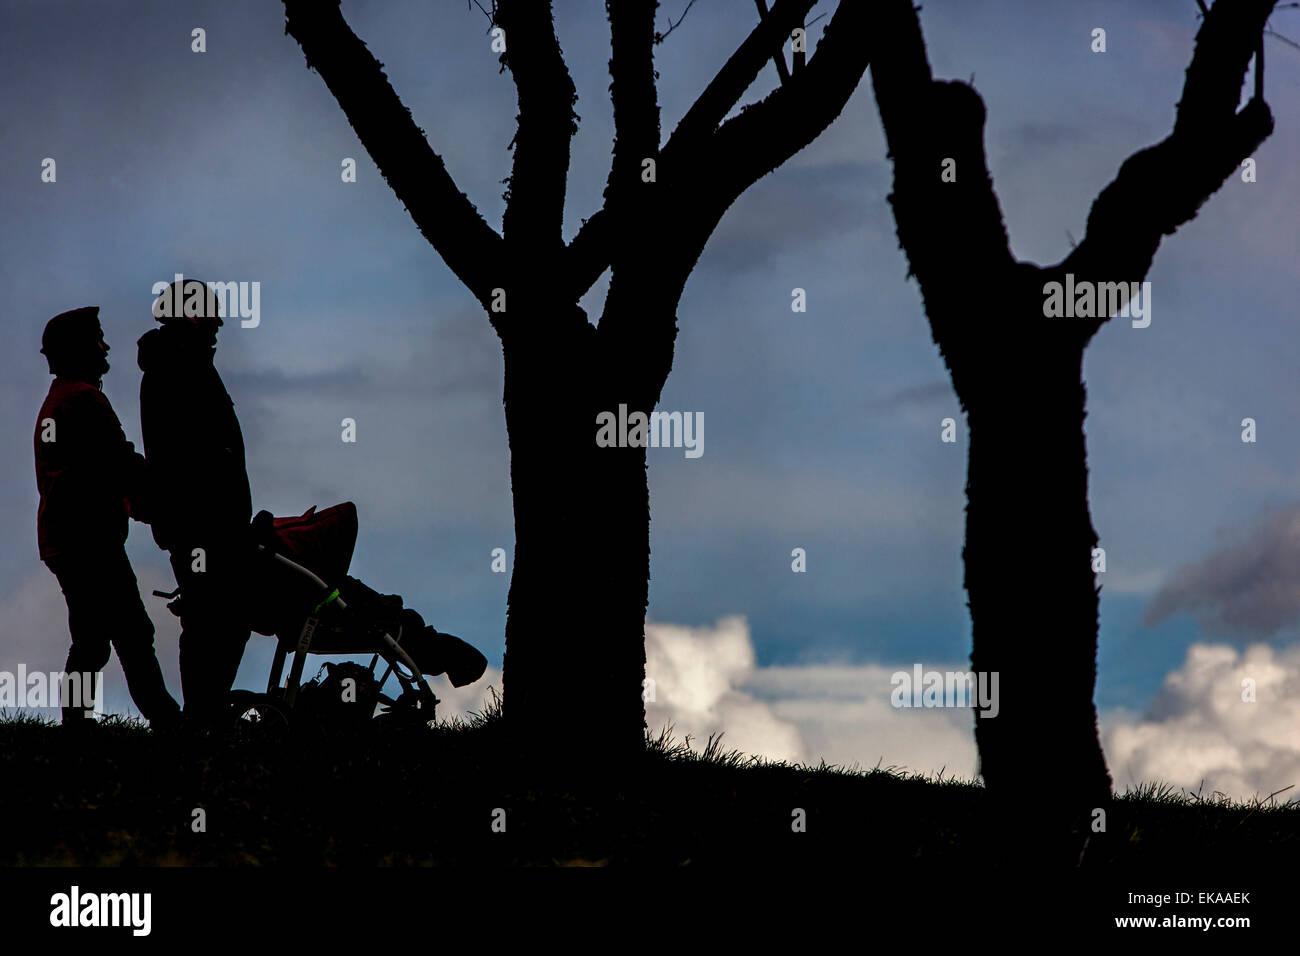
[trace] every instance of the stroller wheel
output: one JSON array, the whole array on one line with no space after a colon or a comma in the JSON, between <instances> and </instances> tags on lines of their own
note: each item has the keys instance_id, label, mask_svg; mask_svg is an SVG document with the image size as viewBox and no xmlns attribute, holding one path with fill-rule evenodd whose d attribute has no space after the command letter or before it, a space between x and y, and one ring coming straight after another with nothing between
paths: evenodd
<instances>
[{"instance_id":1,"label":"stroller wheel","mask_svg":"<svg viewBox=\"0 0 1300 956\"><path fill-rule=\"evenodd\" d=\"M266 694L243 690L236 690L230 694L230 713L238 727L277 732L287 731L289 725L288 713L278 701Z\"/></svg>"},{"instance_id":2,"label":"stroller wheel","mask_svg":"<svg viewBox=\"0 0 1300 956\"><path fill-rule=\"evenodd\" d=\"M422 679L418 682L402 680L403 688L396 700L383 694L379 695L379 701L383 705L382 710L373 720L383 728L427 726L435 721L436 713L436 705L440 702Z\"/></svg>"}]
</instances>

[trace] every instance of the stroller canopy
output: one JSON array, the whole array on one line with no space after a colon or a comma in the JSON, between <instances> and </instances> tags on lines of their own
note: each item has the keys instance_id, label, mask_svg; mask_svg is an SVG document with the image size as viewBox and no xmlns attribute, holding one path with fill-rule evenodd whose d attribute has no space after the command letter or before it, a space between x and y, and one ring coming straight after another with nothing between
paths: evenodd
<instances>
[{"instance_id":1,"label":"stroller canopy","mask_svg":"<svg viewBox=\"0 0 1300 956\"><path fill-rule=\"evenodd\" d=\"M306 567L331 585L337 585L348 572L358 533L358 518L355 503L344 502L318 512L314 506L301 516L274 518L272 524L274 550Z\"/></svg>"},{"instance_id":2,"label":"stroller canopy","mask_svg":"<svg viewBox=\"0 0 1300 956\"><path fill-rule=\"evenodd\" d=\"M317 584L274 560L271 553L278 553L311 572L332 588L342 585L350 566L358 532L358 519L355 504L344 502L318 512L314 506L300 516L276 518L266 511L260 512L252 521L252 543L266 548L264 553L255 553L243 602L251 629L268 636L287 629L296 632L305 614L325 597Z\"/></svg>"},{"instance_id":3,"label":"stroller canopy","mask_svg":"<svg viewBox=\"0 0 1300 956\"><path fill-rule=\"evenodd\" d=\"M310 635L310 652L325 654L381 653L386 657L399 641L401 650L427 677L446 673L453 686L462 686L481 678L487 663L483 654L465 641L426 625L419 612L404 606L401 596L381 594L348 574L358 532L357 510L353 502L344 502L318 512L314 507L298 517L275 518L268 512L260 512L252 522L253 542L267 550L259 553L246 596L251 629L293 644L302 636L305 618L320 611L326 597L319 583L276 560L271 553L278 553L321 579L327 589L341 590L344 600L330 606Z\"/></svg>"}]
</instances>

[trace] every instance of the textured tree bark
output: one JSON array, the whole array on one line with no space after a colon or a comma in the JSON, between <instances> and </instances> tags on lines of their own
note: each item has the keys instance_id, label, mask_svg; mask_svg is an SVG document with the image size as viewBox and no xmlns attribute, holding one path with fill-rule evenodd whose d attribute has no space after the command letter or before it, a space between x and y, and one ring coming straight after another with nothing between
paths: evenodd
<instances>
[{"instance_id":1,"label":"textured tree bark","mask_svg":"<svg viewBox=\"0 0 1300 956\"><path fill-rule=\"evenodd\" d=\"M602 448L595 445L597 412L617 409L620 399L589 372L596 331L585 324L568 334L512 343L505 348L505 411L510 445L516 543L507 617L504 674L506 719L523 746L545 741L553 754L568 749L612 759L637 754L643 749L645 725L642 684L645 674L644 625L649 579L649 503L645 448ZM565 737L580 734L582 748L567 748Z\"/></svg>"},{"instance_id":2,"label":"textured tree bark","mask_svg":"<svg viewBox=\"0 0 1300 956\"><path fill-rule=\"evenodd\" d=\"M1145 281L1160 240L1188 220L1272 131L1272 118L1258 84L1255 98L1237 111L1242 82L1274 0L1216 2L1202 23L1171 136L1129 158L1092 206L1084 239L1063 262L1045 269L1013 258L983 148L985 105L969 84L933 80L912 0L881 0L872 56L872 81L894 168L893 210L900 242L924 298L928 322L969 422L965 580L973 626L972 669L998 673L998 716L976 712L976 736L984 779L996 811L991 849L1056 862L1077 862L1092 832L1092 809L1108 807L1111 783L1099 742L1095 705L1098 593L1090 555L1097 542L1088 507L1082 354L1107 317L1049 317L1044 310L1044 284L1071 275L1088 283Z\"/></svg>"},{"instance_id":3,"label":"textured tree bark","mask_svg":"<svg viewBox=\"0 0 1300 956\"><path fill-rule=\"evenodd\" d=\"M1082 345L1065 343L1034 366L984 370L986 387L968 400L969 442L966 537L963 558L973 629L972 670L998 674L996 711L976 709L976 735L983 778L992 798L1026 821L1040 809L1037 841L1051 834L1087 833L1093 809L1109 807L1111 782L1099 742L1094 697L1098 632L1098 592L1091 556L1098 539L1088 512L1084 388L1081 382ZM1083 843L1076 838L1065 849L1077 856Z\"/></svg>"}]
</instances>

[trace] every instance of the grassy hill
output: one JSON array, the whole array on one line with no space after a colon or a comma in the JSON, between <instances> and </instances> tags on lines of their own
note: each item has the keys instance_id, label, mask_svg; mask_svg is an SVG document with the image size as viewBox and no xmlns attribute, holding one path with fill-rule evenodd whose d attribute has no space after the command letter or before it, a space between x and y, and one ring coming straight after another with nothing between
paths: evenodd
<instances>
[{"instance_id":1,"label":"grassy hill","mask_svg":"<svg viewBox=\"0 0 1300 956\"><path fill-rule=\"evenodd\" d=\"M615 777L598 761L585 761L583 774L549 773L546 757L526 766L505 747L499 711L465 723L380 730L378 722L350 735L306 732L277 736L249 727L232 734L158 736L138 722L109 718L82 740L70 739L57 724L19 717L0 720L0 811L6 837L0 844L0 865L109 865L505 866L609 864L727 866L841 867L852 857L878 865L967 869L1031 834L985 832L985 792L979 785L881 770L860 771L765 762L722 750L717 739L696 751L661 734L638 765ZM1300 856L1300 805L1231 802L1150 786L1118 796L1110 815L1107 843L1085 866L1116 875L1146 869L1258 874L1293 865ZM555 748L572 757L577 746L557 732ZM805 811L806 833L791 830L796 808Z\"/></svg>"}]
</instances>

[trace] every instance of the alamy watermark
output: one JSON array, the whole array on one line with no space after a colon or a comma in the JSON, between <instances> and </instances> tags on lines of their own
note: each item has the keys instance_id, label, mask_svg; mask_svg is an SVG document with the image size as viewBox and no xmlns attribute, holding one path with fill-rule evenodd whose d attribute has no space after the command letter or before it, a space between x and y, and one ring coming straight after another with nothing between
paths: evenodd
<instances>
[{"instance_id":1,"label":"alamy watermark","mask_svg":"<svg viewBox=\"0 0 1300 956\"><path fill-rule=\"evenodd\" d=\"M217 301L220 316L224 318L240 317L242 328L256 328L260 323L260 281L203 282L195 279L185 280L183 274L177 272L172 283L161 281L153 284L151 292L156 297L153 306L153 316L158 319L183 316L196 317L204 316L207 302L204 290ZM177 289L184 289L180 302L173 302Z\"/></svg>"},{"instance_id":2,"label":"alamy watermark","mask_svg":"<svg viewBox=\"0 0 1300 956\"><path fill-rule=\"evenodd\" d=\"M994 672L957 671L953 672L927 671L918 662L911 671L897 671L891 677L891 705L896 708L977 707L984 718L995 718L999 712L998 693L999 673Z\"/></svg>"},{"instance_id":3,"label":"alamy watermark","mask_svg":"<svg viewBox=\"0 0 1300 956\"><path fill-rule=\"evenodd\" d=\"M33 671L29 673L25 664L19 664L17 672L0 671L0 709L10 707L28 709L84 707L87 716L103 714L103 679L96 680L94 672Z\"/></svg>"},{"instance_id":4,"label":"alamy watermark","mask_svg":"<svg viewBox=\"0 0 1300 956\"><path fill-rule=\"evenodd\" d=\"M628 413L627 404L619 404L617 415L611 411L602 411L596 415L597 430L596 443L600 448L620 447L685 448L684 456L689 459L700 458L703 453L703 412L666 412L654 411L649 414L639 411Z\"/></svg>"},{"instance_id":5,"label":"alamy watermark","mask_svg":"<svg viewBox=\"0 0 1300 956\"><path fill-rule=\"evenodd\" d=\"M1136 282L1107 282L1095 283L1086 280L1076 283L1073 273L1066 273L1064 284L1054 281L1046 283L1043 287L1044 300L1043 313L1046 318L1091 318L1132 317L1132 328L1147 328L1151 322L1151 285L1150 281Z\"/></svg>"},{"instance_id":6,"label":"alamy watermark","mask_svg":"<svg viewBox=\"0 0 1300 956\"><path fill-rule=\"evenodd\" d=\"M50 899L50 926L58 928L99 927L121 927L131 929L134 936L138 937L151 935L152 894L148 892L124 892L120 893L102 892L82 892L79 886L74 884L67 893L54 893Z\"/></svg>"}]
</instances>

